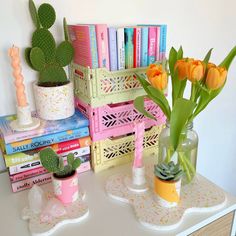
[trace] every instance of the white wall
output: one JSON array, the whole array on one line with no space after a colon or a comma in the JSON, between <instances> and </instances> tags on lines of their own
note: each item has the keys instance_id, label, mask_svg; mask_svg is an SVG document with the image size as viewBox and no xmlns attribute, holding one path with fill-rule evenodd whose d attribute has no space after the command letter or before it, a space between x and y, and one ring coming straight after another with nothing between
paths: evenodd
<instances>
[{"instance_id":1,"label":"white wall","mask_svg":"<svg viewBox=\"0 0 236 236\"><path fill-rule=\"evenodd\" d=\"M59 40L62 33L61 24L63 16L66 16L69 23L105 23L119 25L126 24L147 23L166 23L168 26L168 50L172 45L176 47L183 45L187 56L199 58L203 58L208 49L214 47L212 62L219 63L230 49L236 44L236 13L235 15L236 4L236 0L180 0L176 1L166 0L121 0L117 1L105 0L50 0L49 2L55 7L57 14L57 26L55 31ZM195 128L198 132L200 140L198 162L198 171L228 191L236 195L236 146L235 142L236 128L236 108L235 103L236 95L236 59L230 70L227 83L224 90L195 121ZM1 31L0 42L0 115L10 114L15 112L15 99L13 83L7 50L13 43L21 48L27 47L29 44L33 28L28 11L28 0L0 0L0 27ZM31 88L31 84L36 78L36 76L23 61L22 66L27 87L27 91L33 110L33 102ZM35 0L36 4L42 3L42 0Z\"/></svg>"}]
</instances>

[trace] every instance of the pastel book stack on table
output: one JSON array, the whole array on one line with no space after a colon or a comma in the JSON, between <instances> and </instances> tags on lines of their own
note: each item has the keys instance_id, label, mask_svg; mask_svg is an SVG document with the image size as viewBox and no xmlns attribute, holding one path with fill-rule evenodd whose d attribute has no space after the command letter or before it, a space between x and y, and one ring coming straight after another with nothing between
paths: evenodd
<instances>
[{"instance_id":1,"label":"pastel book stack on table","mask_svg":"<svg viewBox=\"0 0 236 236\"><path fill-rule=\"evenodd\" d=\"M110 27L105 24L78 24L68 26L69 36L75 50L74 61L71 68L71 72L75 85L75 97L76 106L89 120L90 125L89 127L92 141L91 150L91 158L93 170L97 172L117 165L126 163L132 161L134 150L134 123L137 121L145 121L144 151L144 155L157 154L158 150L158 136L165 121L165 117L161 110L156 104L149 100L144 101L146 109L156 117L156 120L152 120L143 116L134 108L133 101L137 96L145 95L145 92L137 79L136 74L146 76L145 72L149 64L161 60L160 53L160 45L165 45L165 42L160 43L161 37L156 34L158 26L138 26ZM156 32L155 42L149 39L151 28ZM148 59L148 52L152 50L153 61ZM161 38L166 42L166 34Z\"/></svg>"},{"instance_id":2,"label":"pastel book stack on table","mask_svg":"<svg viewBox=\"0 0 236 236\"><path fill-rule=\"evenodd\" d=\"M76 110L75 114L69 118L55 121L51 121L41 120L40 126L36 129L28 131L19 132L11 130L10 123L12 120L17 119L15 115L4 116L0 118L1 149L5 163L8 168L10 180L13 192L16 192L30 188L35 184L40 185L46 183L51 182L51 175L41 164L39 156L39 151L46 147L50 147L58 154L63 157L66 162L66 157L69 153L73 153L76 158L80 158L82 163L78 170L79 173L86 171L90 169L90 151L91 139L89 135L88 123L88 119L82 115L80 111ZM32 115L35 116L34 112Z\"/></svg>"}]
</instances>

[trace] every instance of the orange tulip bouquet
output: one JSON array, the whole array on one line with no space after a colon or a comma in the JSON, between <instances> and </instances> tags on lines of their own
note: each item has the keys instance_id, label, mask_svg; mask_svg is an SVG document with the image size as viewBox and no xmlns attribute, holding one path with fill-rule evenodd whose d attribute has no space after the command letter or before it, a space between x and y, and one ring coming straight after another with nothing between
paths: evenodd
<instances>
[{"instance_id":1,"label":"orange tulip bouquet","mask_svg":"<svg viewBox=\"0 0 236 236\"><path fill-rule=\"evenodd\" d=\"M236 54L236 45L218 66L209 62L212 50L209 50L203 61L184 57L182 47L178 51L172 47L169 54L169 59L161 64L151 64L146 71L148 82L145 77L136 76L137 77L147 94L144 96L137 97L134 102L134 106L139 112L152 119L156 119L144 108L144 99L148 98L154 101L161 109L166 116L169 129L169 134L168 139L166 142L166 149L163 156L163 150L161 154L162 158L160 160L160 152L159 155L159 160L168 163L173 159L180 164L185 173L185 176L189 183L194 178L196 163L193 162L187 151L184 151L184 146L187 142L186 140L187 136L185 130L191 124L194 119L222 90L226 82L228 69ZM171 78L172 88L172 107L169 103L165 95L169 74ZM188 81L191 86L191 95L187 100L184 93Z\"/></svg>"}]
</instances>

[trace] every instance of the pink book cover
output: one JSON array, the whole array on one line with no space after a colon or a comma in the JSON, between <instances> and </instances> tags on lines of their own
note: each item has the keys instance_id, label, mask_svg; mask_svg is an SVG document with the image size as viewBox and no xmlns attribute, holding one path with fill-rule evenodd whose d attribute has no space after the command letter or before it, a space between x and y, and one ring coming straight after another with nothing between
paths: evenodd
<instances>
[{"instance_id":1,"label":"pink book cover","mask_svg":"<svg viewBox=\"0 0 236 236\"><path fill-rule=\"evenodd\" d=\"M97 24L95 25L96 29L97 49L98 51L98 62L99 68L103 68L106 67L109 71L110 67L109 58L108 39L107 26L106 24Z\"/></svg>"},{"instance_id":2,"label":"pink book cover","mask_svg":"<svg viewBox=\"0 0 236 236\"><path fill-rule=\"evenodd\" d=\"M52 181L52 174L50 173L45 173L43 174L26 179L25 179L21 181L15 182L11 184L13 193L14 192L17 192L31 188L34 184L40 185L48 183ZM78 169L77 168L77 173L79 174L89 170L91 169L90 162L88 161L89 162L82 163Z\"/></svg>"},{"instance_id":3,"label":"pink book cover","mask_svg":"<svg viewBox=\"0 0 236 236\"><path fill-rule=\"evenodd\" d=\"M157 61L161 60L160 55L160 26L157 26L156 29L156 61Z\"/></svg>"},{"instance_id":4,"label":"pink book cover","mask_svg":"<svg viewBox=\"0 0 236 236\"><path fill-rule=\"evenodd\" d=\"M149 31L148 44L148 63L150 64L155 62L156 60L156 27L149 27Z\"/></svg>"},{"instance_id":5,"label":"pink book cover","mask_svg":"<svg viewBox=\"0 0 236 236\"><path fill-rule=\"evenodd\" d=\"M74 61L77 64L87 67L93 68L97 68L97 46L95 32L95 26L93 25L72 25L68 26L70 38L71 41L75 50Z\"/></svg>"},{"instance_id":6,"label":"pink book cover","mask_svg":"<svg viewBox=\"0 0 236 236\"><path fill-rule=\"evenodd\" d=\"M36 176L47 173L49 172L43 167L40 167L35 169L30 170L20 173L12 175L9 175L10 179L11 182L15 182L30 178Z\"/></svg>"},{"instance_id":7,"label":"pink book cover","mask_svg":"<svg viewBox=\"0 0 236 236\"><path fill-rule=\"evenodd\" d=\"M134 68L142 66L141 65L141 29L140 27L136 27L135 29L134 27Z\"/></svg>"}]
</instances>

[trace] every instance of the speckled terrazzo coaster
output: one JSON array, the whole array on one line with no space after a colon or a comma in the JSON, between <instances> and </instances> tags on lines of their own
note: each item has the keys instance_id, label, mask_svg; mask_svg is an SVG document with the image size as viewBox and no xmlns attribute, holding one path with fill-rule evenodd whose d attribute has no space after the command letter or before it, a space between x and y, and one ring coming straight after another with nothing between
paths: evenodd
<instances>
[{"instance_id":1,"label":"speckled terrazzo coaster","mask_svg":"<svg viewBox=\"0 0 236 236\"><path fill-rule=\"evenodd\" d=\"M40 221L40 219L39 214L35 214L31 211L29 207L25 207L22 212L22 218L25 220L29 220L29 229L31 233L31 235L36 236L46 236L50 235L60 228L62 226L67 224L80 222L82 220L86 218L89 214L89 210L87 205L84 201L85 195L85 191L80 191L78 200L71 204L64 206L66 211L66 215L64 215L58 218L54 218L50 223L45 223ZM51 192L47 192L47 198L49 199L53 197L54 197L53 193Z\"/></svg>"},{"instance_id":2,"label":"speckled terrazzo coaster","mask_svg":"<svg viewBox=\"0 0 236 236\"><path fill-rule=\"evenodd\" d=\"M224 206L226 202L226 197L223 191L217 186L198 174L190 184L182 186L181 191L181 201L177 207L167 208L162 207L159 205L153 192L153 165L149 165L146 167L146 176L149 187L148 191L141 193L130 191L127 187L124 180L130 175L127 173L122 173L109 177L106 183L106 190L109 196L120 201L129 203L133 206L136 216L140 223L152 229L159 230L170 230L179 226L183 220L185 214L193 212L208 212L217 210Z\"/></svg>"}]
</instances>

